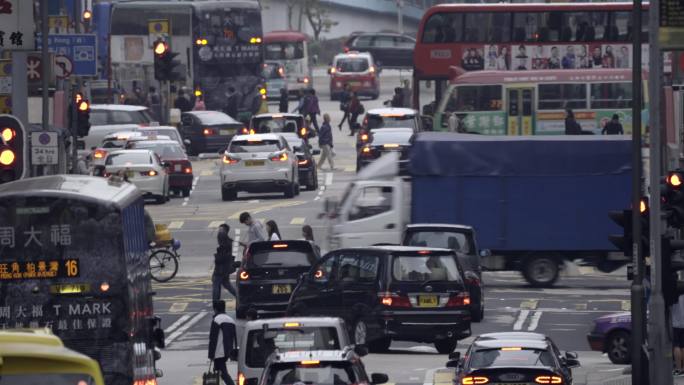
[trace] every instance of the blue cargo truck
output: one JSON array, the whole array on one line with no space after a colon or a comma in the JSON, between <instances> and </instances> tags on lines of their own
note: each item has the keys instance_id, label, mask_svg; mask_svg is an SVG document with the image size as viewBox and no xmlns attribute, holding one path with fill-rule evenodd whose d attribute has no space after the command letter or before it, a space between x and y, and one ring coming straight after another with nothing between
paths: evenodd
<instances>
[{"instance_id":1,"label":"blue cargo truck","mask_svg":"<svg viewBox=\"0 0 684 385\"><path fill-rule=\"evenodd\" d=\"M536 286L553 286L565 261L574 260L606 272L614 270L629 262L608 240L608 235L622 231L608 218L608 211L629 208L631 192L631 148L629 139L616 136L571 136L505 137L426 132L416 137L411 150L410 177L397 177L390 165L393 160L391 155L359 174L356 180L350 184L341 201L327 203L331 211L331 248L369 245L381 243L399 243L406 223L439 223L471 225L475 228L482 255L482 266L488 270L516 270L521 272L528 282Z\"/></svg>"}]
</instances>

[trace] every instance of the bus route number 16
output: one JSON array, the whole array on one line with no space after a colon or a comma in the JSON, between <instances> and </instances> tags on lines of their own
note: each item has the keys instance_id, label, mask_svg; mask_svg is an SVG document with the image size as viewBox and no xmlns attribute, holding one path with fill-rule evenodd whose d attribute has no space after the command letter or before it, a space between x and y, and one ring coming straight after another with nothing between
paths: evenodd
<instances>
[{"instance_id":1,"label":"bus route number 16","mask_svg":"<svg viewBox=\"0 0 684 385\"><path fill-rule=\"evenodd\" d=\"M78 261L76 260L67 260L63 263L65 264L66 272L67 277L77 277L79 273L78 268Z\"/></svg>"}]
</instances>

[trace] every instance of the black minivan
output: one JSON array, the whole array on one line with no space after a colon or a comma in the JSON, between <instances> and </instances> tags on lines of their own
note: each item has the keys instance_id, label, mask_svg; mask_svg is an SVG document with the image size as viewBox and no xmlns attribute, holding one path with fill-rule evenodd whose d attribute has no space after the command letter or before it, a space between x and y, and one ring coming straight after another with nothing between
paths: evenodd
<instances>
[{"instance_id":1,"label":"black minivan","mask_svg":"<svg viewBox=\"0 0 684 385\"><path fill-rule=\"evenodd\" d=\"M309 270L318 260L318 252L311 242L300 240L287 240L283 241L253 242L242 259L237 275L237 289L236 318L241 319L246 318L247 314L256 312L257 316L261 317L269 315L282 315L287 308L289 298L300 276Z\"/></svg>"},{"instance_id":2,"label":"black minivan","mask_svg":"<svg viewBox=\"0 0 684 385\"><path fill-rule=\"evenodd\" d=\"M439 353L446 354L454 350L458 341L471 335L470 297L464 283L463 271L453 250L394 246L376 246L363 248L343 249L330 252L311 268L308 274L302 276L290 299L287 315L319 315L341 317L350 327L350 335L354 344L366 344L372 352L386 351L393 340L401 340L434 343Z\"/></svg>"}]
</instances>

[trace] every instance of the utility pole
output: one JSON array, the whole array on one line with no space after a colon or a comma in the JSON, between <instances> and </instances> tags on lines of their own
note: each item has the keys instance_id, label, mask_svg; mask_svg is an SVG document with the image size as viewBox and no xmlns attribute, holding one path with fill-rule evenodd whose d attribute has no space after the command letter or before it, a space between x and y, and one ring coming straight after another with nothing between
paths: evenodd
<instances>
[{"instance_id":1,"label":"utility pole","mask_svg":"<svg viewBox=\"0 0 684 385\"><path fill-rule=\"evenodd\" d=\"M41 19L41 32L42 36L41 45L41 52L42 72L41 76L42 98L42 130L47 130L49 126L49 76L52 69L48 66L49 61L48 38L49 29L48 12L48 0L42 0L40 5Z\"/></svg>"},{"instance_id":2,"label":"utility pole","mask_svg":"<svg viewBox=\"0 0 684 385\"><path fill-rule=\"evenodd\" d=\"M398 25L398 31L399 35L404 33L403 24L403 10L404 4L403 0L396 0L397 8L397 15L398 21L397 19Z\"/></svg>"},{"instance_id":3,"label":"utility pole","mask_svg":"<svg viewBox=\"0 0 684 385\"><path fill-rule=\"evenodd\" d=\"M631 308L632 330L631 351L632 373L632 384L648 385L648 373L647 358L645 352L646 323L645 290L643 282L645 275L644 250L642 249L641 234L640 201L642 196L641 175L642 177L641 138L642 80L641 53L641 33L633 33L632 50L632 93L633 97L632 114L632 225L633 242L632 248L634 276L631 286ZM642 0L633 0L632 26L634 31L642 31Z\"/></svg>"},{"instance_id":4,"label":"utility pole","mask_svg":"<svg viewBox=\"0 0 684 385\"><path fill-rule=\"evenodd\" d=\"M661 215L661 188L662 156L661 133L662 127L660 110L662 86L662 53L659 40L660 22L660 0L651 0L649 8L649 44L650 48L649 69L649 86L650 106L649 110L650 138L650 220L650 239L651 273L652 290L650 298L650 315L648 321L648 337L651 384L664 385L673 385L672 366L672 348L669 336L671 323L668 319L663 296L663 261L661 240L663 230L666 226ZM641 30L633 32L639 34ZM636 66L640 63L632 63Z\"/></svg>"}]
</instances>

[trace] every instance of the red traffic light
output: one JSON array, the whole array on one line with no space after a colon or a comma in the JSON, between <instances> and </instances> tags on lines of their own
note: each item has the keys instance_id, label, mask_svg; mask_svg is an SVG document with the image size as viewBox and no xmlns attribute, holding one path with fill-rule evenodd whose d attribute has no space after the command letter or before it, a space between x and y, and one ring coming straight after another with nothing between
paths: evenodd
<instances>
[{"instance_id":1,"label":"red traffic light","mask_svg":"<svg viewBox=\"0 0 684 385\"><path fill-rule=\"evenodd\" d=\"M166 42L162 41L156 41L154 45L154 51L155 55L159 55L160 56L165 54L168 50L168 45Z\"/></svg>"}]
</instances>

